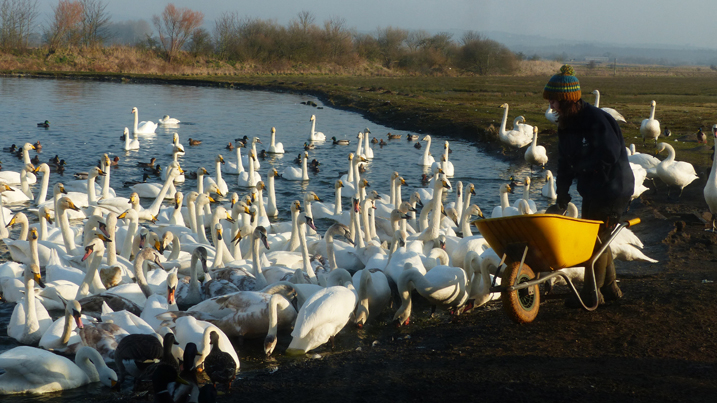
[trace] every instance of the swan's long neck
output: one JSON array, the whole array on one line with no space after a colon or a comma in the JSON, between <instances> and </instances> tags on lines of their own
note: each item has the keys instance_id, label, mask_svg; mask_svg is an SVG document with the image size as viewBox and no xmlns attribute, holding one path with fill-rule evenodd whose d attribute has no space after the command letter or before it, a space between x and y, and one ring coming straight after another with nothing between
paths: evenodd
<instances>
[{"instance_id":1,"label":"swan's long neck","mask_svg":"<svg viewBox=\"0 0 717 403\"><path fill-rule=\"evenodd\" d=\"M667 150L668 154L667 158L662 161L668 163L666 164L671 164L674 162L676 155L674 148L670 145L665 143L665 146Z\"/></svg>"},{"instance_id":2,"label":"swan's long neck","mask_svg":"<svg viewBox=\"0 0 717 403\"><path fill-rule=\"evenodd\" d=\"M271 141L270 146L273 148L275 148L275 133L276 132L272 131L271 136Z\"/></svg>"},{"instance_id":3,"label":"swan's long neck","mask_svg":"<svg viewBox=\"0 0 717 403\"><path fill-rule=\"evenodd\" d=\"M347 181L350 183L354 183L354 172L353 159L349 159L349 168L348 172Z\"/></svg>"},{"instance_id":4,"label":"swan's long neck","mask_svg":"<svg viewBox=\"0 0 717 403\"><path fill-rule=\"evenodd\" d=\"M302 159L302 180L309 180L308 174L307 163L307 158L304 154L304 156Z\"/></svg>"},{"instance_id":5,"label":"swan's long neck","mask_svg":"<svg viewBox=\"0 0 717 403\"><path fill-rule=\"evenodd\" d=\"M66 310L64 318L65 322L63 328L63 332L61 338L60 337L61 346L66 346L71 336L72 326L72 315L71 311Z\"/></svg>"},{"instance_id":6,"label":"swan's long neck","mask_svg":"<svg viewBox=\"0 0 717 403\"><path fill-rule=\"evenodd\" d=\"M260 217L268 217L267 214L263 201L263 189L258 189L257 192L257 201L258 209L259 209L258 213Z\"/></svg>"},{"instance_id":7,"label":"swan's long neck","mask_svg":"<svg viewBox=\"0 0 717 403\"><path fill-rule=\"evenodd\" d=\"M168 172L167 177L164 184L157 197L150 207L148 209L150 213L154 216L158 216L163 201L171 185L173 185L173 181L176 176L172 172Z\"/></svg>"},{"instance_id":8,"label":"swan's long neck","mask_svg":"<svg viewBox=\"0 0 717 403\"><path fill-rule=\"evenodd\" d=\"M331 231L327 231L325 235L325 239L327 251L327 256L329 263L329 267L331 271L332 271L338 267L335 254L334 239L334 235Z\"/></svg>"},{"instance_id":9,"label":"swan's long neck","mask_svg":"<svg viewBox=\"0 0 717 403\"><path fill-rule=\"evenodd\" d=\"M356 323L365 323L368 318L370 312L369 307L369 288L373 287L371 274L369 270L363 270L361 274L358 292L358 304L356 308Z\"/></svg>"},{"instance_id":10,"label":"swan's long neck","mask_svg":"<svg viewBox=\"0 0 717 403\"><path fill-rule=\"evenodd\" d=\"M390 183L390 202L394 203L394 208L398 208L398 207L395 201L396 201L396 191L395 187L397 180L397 178L392 175Z\"/></svg>"},{"instance_id":11,"label":"swan's long neck","mask_svg":"<svg viewBox=\"0 0 717 403\"><path fill-rule=\"evenodd\" d=\"M197 178L197 193L200 194L204 193L203 188L203 181L204 175L203 171L205 170L201 170L202 172L203 173L198 173Z\"/></svg>"},{"instance_id":12,"label":"swan's long neck","mask_svg":"<svg viewBox=\"0 0 717 403\"><path fill-rule=\"evenodd\" d=\"M113 266L117 264L116 241L116 223L117 221L115 213L111 212L108 216L106 220L107 226L107 231L110 236L110 241L107 247L107 263L109 266Z\"/></svg>"},{"instance_id":13,"label":"swan's long neck","mask_svg":"<svg viewBox=\"0 0 717 403\"><path fill-rule=\"evenodd\" d=\"M342 214L341 193L341 187L337 187L335 190L335 195L334 216L337 217Z\"/></svg>"},{"instance_id":14,"label":"swan's long neck","mask_svg":"<svg viewBox=\"0 0 717 403\"><path fill-rule=\"evenodd\" d=\"M368 134L364 134L364 147L366 158L372 158L372 155L369 155L368 151L370 150L370 145L369 138Z\"/></svg>"},{"instance_id":15,"label":"swan's long neck","mask_svg":"<svg viewBox=\"0 0 717 403\"><path fill-rule=\"evenodd\" d=\"M215 168L216 173L215 174L216 182L218 186L222 181L221 165L221 161L216 161ZM251 161L250 160L250 170L252 165Z\"/></svg>"},{"instance_id":16,"label":"swan's long neck","mask_svg":"<svg viewBox=\"0 0 717 403\"><path fill-rule=\"evenodd\" d=\"M100 196L104 199L108 199L111 198L111 194L109 193L110 183L111 164L102 164L105 166L102 170L106 173L103 179L102 196Z\"/></svg>"},{"instance_id":17,"label":"swan's long neck","mask_svg":"<svg viewBox=\"0 0 717 403\"><path fill-rule=\"evenodd\" d=\"M22 151L23 159L23 165L26 165L31 163L31 160L29 156L29 150L28 150L23 147Z\"/></svg>"},{"instance_id":18,"label":"swan's long neck","mask_svg":"<svg viewBox=\"0 0 717 403\"><path fill-rule=\"evenodd\" d=\"M270 215L274 217L278 215L278 211L276 205L275 187L274 180L274 175L270 174L267 179L268 185L268 208L267 215L271 214Z\"/></svg>"},{"instance_id":19,"label":"swan's long neck","mask_svg":"<svg viewBox=\"0 0 717 403\"><path fill-rule=\"evenodd\" d=\"M537 146L537 141L538 135L537 131L534 131L533 135L532 146L531 146L533 150L535 150Z\"/></svg>"},{"instance_id":20,"label":"swan's long neck","mask_svg":"<svg viewBox=\"0 0 717 403\"><path fill-rule=\"evenodd\" d=\"M506 105L503 118L500 127L499 132L501 136L505 136L506 132L506 126L508 115L509 109L507 105Z\"/></svg>"},{"instance_id":21,"label":"swan's long neck","mask_svg":"<svg viewBox=\"0 0 717 403\"><path fill-rule=\"evenodd\" d=\"M431 143L431 139L432 138L428 137L426 145L424 152L423 159L424 163L428 160Z\"/></svg>"},{"instance_id":22,"label":"swan's long neck","mask_svg":"<svg viewBox=\"0 0 717 403\"><path fill-rule=\"evenodd\" d=\"M138 221L136 216L131 216L127 231L125 237L120 255L126 259L130 258L132 250L132 243L136 233L138 226Z\"/></svg>"},{"instance_id":23,"label":"swan's long neck","mask_svg":"<svg viewBox=\"0 0 717 403\"><path fill-rule=\"evenodd\" d=\"M315 131L315 120L312 120L312 122L310 138L312 140L314 139Z\"/></svg>"},{"instance_id":24,"label":"swan's long neck","mask_svg":"<svg viewBox=\"0 0 717 403\"><path fill-rule=\"evenodd\" d=\"M189 220L190 228L193 232L197 233L198 232L197 225L197 221L196 208L195 201L189 200L187 202L187 207L189 216Z\"/></svg>"},{"instance_id":25,"label":"swan's long neck","mask_svg":"<svg viewBox=\"0 0 717 403\"><path fill-rule=\"evenodd\" d=\"M89 295L90 295L90 287L95 288L94 293L97 293L104 290L104 286L100 289L94 281L102 259L105 249L97 244L100 247L96 247L89 262L85 276L76 294L75 299L78 300Z\"/></svg>"},{"instance_id":26,"label":"swan's long neck","mask_svg":"<svg viewBox=\"0 0 717 403\"><path fill-rule=\"evenodd\" d=\"M243 147L238 146L236 147L237 167L237 174L240 174L245 171L244 170L243 164L241 156L241 148Z\"/></svg>"},{"instance_id":27,"label":"swan's long neck","mask_svg":"<svg viewBox=\"0 0 717 403\"><path fill-rule=\"evenodd\" d=\"M370 217L370 229L369 227L370 234L370 238L372 239L377 239L376 224L375 220L376 216L376 212L375 208L371 208L369 209ZM375 202L371 201L371 207L374 207L374 203Z\"/></svg>"},{"instance_id":28,"label":"swan's long neck","mask_svg":"<svg viewBox=\"0 0 717 403\"><path fill-rule=\"evenodd\" d=\"M366 244L370 243L371 239L370 229L369 210L372 202L368 199L364 199L362 203L362 218L364 230L364 235Z\"/></svg>"},{"instance_id":29,"label":"swan's long neck","mask_svg":"<svg viewBox=\"0 0 717 403\"><path fill-rule=\"evenodd\" d=\"M140 252L135 259L134 266L134 272L136 281L146 298L148 298L154 293L148 285L145 275L145 265L149 263L145 259Z\"/></svg>"},{"instance_id":30,"label":"swan's long neck","mask_svg":"<svg viewBox=\"0 0 717 403\"><path fill-rule=\"evenodd\" d=\"M501 198L501 207L503 211L508 207L509 207L509 202L508 193L507 191L503 191L500 196Z\"/></svg>"},{"instance_id":31,"label":"swan's long neck","mask_svg":"<svg viewBox=\"0 0 717 403\"><path fill-rule=\"evenodd\" d=\"M249 159L249 160L248 183L249 187L254 187L256 186L255 173L255 166L253 157L250 154Z\"/></svg>"},{"instance_id":32,"label":"swan's long neck","mask_svg":"<svg viewBox=\"0 0 717 403\"><path fill-rule=\"evenodd\" d=\"M268 312L269 314L269 325L266 340L276 340L278 328L278 306L280 301L283 297L279 294L273 294L269 302Z\"/></svg>"},{"instance_id":33,"label":"swan's long neck","mask_svg":"<svg viewBox=\"0 0 717 403\"><path fill-rule=\"evenodd\" d=\"M438 176L433 180L435 181L434 190L433 204L431 222L432 233L438 236L438 232L442 216L441 210L442 204L442 199L443 187L442 182L438 180Z\"/></svg>"},{"instance_id":34,"label":"swan's long neck","mask_svg":"<svg viewBox=\"0 0 717 403\"><path fill-rule=\"evenodd\" d=\"M95 182L95 180L96 176L91 173L90 173L87 180L88 186L88 203L91 204L96 204Z\"/></svg>"},{"instance_id":35,"label":"swan's long neck","mask_svg":"<svg viewBox=\"0 0 717 403\"><path fill-rule=\"evenodd\" d=\"M594 106L597 108L599 108L600 100L600 94L598 90L596 90L594 91L595 95L595 102Z\"/></svg>"},{"instance_id":36,"label":"swan's long neck","mask_svg":"<svg viewBox=\"0 0 717 403\"><path fill-rule=\"evenodd\" d=\"M300 246L299 231L298 224L299 214L298 210L292 213L292 225L290 239L288 245L287 251L294 251Z\"/></svg>"},{"instance_id":37,"label":"swan's long neck","mask_svg":"<svg viewBox=\"0 0 717 403\"><path fill-rule=\"evenodd\" d=\"M363 142L362 144L363 136L361 136L357 142L357 148L355 156L357 157L357 158L361 156L362 152L362 148Z\"/></svg>"},{"instance_id":38,"label":"swan's long neck","mask_svg":"<svg viewBox=\"0 0 717 403\"><path fill-rule=\"evenodd\" d=\"M318 280L316 276L312 266L310 262L309 254L306 239L306 224L301 224L299 230L299 234L301 245L301 250L303 262L303 269L307 274L312 284L318 284Z\"/></svg>"},{"instance_id":39,"label":"swan's long neck","mask_svg":"<svg viewBox=\"0 0 717 403\"><path fill-rule=\"evenodd\" d=\"M39 329L39 325L36 312L36 305L34 288L35 282L31 277L26 280L25 285L25 302L26 313L25 332L29 334L37 332Z\"/></svg>"},{"instance_id":40,"label":"swan's long neck","mask_svg":"<svg viewBox=\"0 0 717 403\"><path fill-rule=\"evenodd\" d=\"M199 243L210 244L206 236L205 230L204 215L202 212L204 205L204 200L200 203L199 203L196 210L197 215L196 219L197 223L197 232L199 239ZM208 201L205 202L208 203Z\"/></svg>"},{"instance_id":41,"label":"swan's long neck","mask_svg":"<svg viewBox=\"0 0 717 403\"><path fill-rule=\"evenodd\" d=\"M133 133L136 133L138 128L138 112L134 112L134 118Z\"/></svg>"},{"instance_id":42,"label":"swan's long neck","mask_svg":"<svg viewBox=\"0 0 717 403\"><path fill-rule=\"evenodd\" d=\"M470 227L470 214L468 213L470 205L464 211L461 218L460 225L461 231L462 229L463 238L469 237L473 235L471 230Z\"/></svg>"},{"instance_id":43,"label":"swan's long neck","mask_svg":"<svg viewBox=\"0 0 717 403\"><path fill-rule=\"evenodd\" d=\"M401 190L402 185L401 181L397 179L395 185L395 207L397 210L402 203L402 199Z\"/></svg>"},{"instance_id":44,"label":"swan's long neck","mask_svg":"<svg viewBox=\"0 0 717 403\"><path fill-rule=\"evenodd\" d=\"M656 106L657 105L653 103L651 107L650 120L654 120Z\"/></svg>"},{"instance_id":45,"label":"swan's long neck","mask_svg":"<svg viewBox=\"0 0 717 403\"><path fill-rule=\"evenodd\" d=\"M49 183L49 178L50 174L49 170L42 169L43 175L40 191L38 196L36 200L36 205L38 206L45 203L47 195Z\"/></svg>"},{"instance_id":46,"label":"swan's long neck","mask_svg":"<svg viewBox=\"0 0 717 403\"><path fill-rule=\"evenodd\" d=\"M354 222L354 227L356 230L356 239L357 247L359 248L363 248L366 246L365 245L361 230L361 223L359 219L358 214L354 214L353 218ZM353 235L353 231L352 229L352 233ZM353 207L352 210L353 212Z\"/></svg>"},{"instance_id":47,"label":"swan's long neck","mask_svg":"<svg viewBox=\"0 0 717 403\"><path fill-rule=\"evenodd\" d=\"M362 200L361 196L361 192L359 184L360 180L360 174L359 169L360 159L354 161L352 168L354 171L354 185L355 193L354 197L360 200Z\"/></svg>"},{"instance_id":48,"label":"swan's long neck","mask_svg":"<svg viewBox=\"0 0 717 403\"><path fill-rule=\"evenodd\" d=\"M69 220L68 215L65 209L61 208L59 212L59 220L61 232L66 250L68 254L73 255L76 253L75 248L76 248L74 239L74 235L70 228Z\"/></svg>"},{"instance_id":49,"label":"swan's long neck","mask_svg":"<svg viewBox=\"0 0 717 403\"><path fill-rule=\"evenodd\" d=\"M167 260L171 261L173 260L177 260L179 257L181 249L181 245L180 241L179 236L175 235L172 240L172 251L170 255Z\"/></svg>"}]
</instances>

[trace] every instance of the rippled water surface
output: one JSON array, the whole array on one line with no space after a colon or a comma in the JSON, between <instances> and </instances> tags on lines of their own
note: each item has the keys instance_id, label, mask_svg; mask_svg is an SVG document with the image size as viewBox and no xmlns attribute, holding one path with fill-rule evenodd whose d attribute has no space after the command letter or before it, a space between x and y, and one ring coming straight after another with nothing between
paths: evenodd
<instances>
[{"instance_id":1,"label":"rippled water surface","mask_svg":"<svg viewBox=\"0 0 717 403\"><path fill-rule=\"evenodd\" d=\"M72 173L87 170L96 164L103 153L120 156L120 165L111 171L111 185L119 196L129 196L131 190L122 186L124 181L143 177L137 163L156 157L162 167L171 161L170 147L173 132L177 132L187 152L178 160L185 171L194 171L202 165L214 176L214 158L221 153L227 161L236 161L235 152L225 149L226 144L242 136L258 136L264 144L257 144L257 151L269 146L271 126L276 127L277 142L282 142L287 154L261 161L260 174L265 181L268 169L273 166L280 172L301 152L311 130L310 115L316 114L317 131L351 141L350 146L334 146L330 140L309 151L310 158L321 161L320 173L309 173L310 180L306 183L277 179L276 190L281 221L289 218L289 202L303 197L304 191L313 190L323 199L333 202L333 184L340 175L348 170L348 153L356 150L356 134L366 128L371 129L371 136L388 142L384 148L372 143L375 157L364 176L371 184L371 188L389 194L389 175L396 170L409 182L402 192L404 200L419 186L424 168L417 164L424 151L414 148L414 142L387 139L387 132L407 134L367 120L360 114L329 108L320 109L301 104L302 101L313 100L321 106L321 102L308 96L187 86L112 83L69 80L0 78L0 108L2 115L0 138L3 147L39 141L44 145L39 155L42 163L57 155L68 163L65 175L51 174L50 189L55 182L72 180ZM453 152L448 159L454 163L456 175L451 182L475 183L478 194L472 199L489 215L493 207L499 204L498 188L512 174L523 176L529 171L523 160L513 165L486 155L471 141L451 138L451 133L432 133L432 154L438 159L443 151L443 142L448 139ZM156 121L166 114L181 120L179 127L168 129L159 127L153 136L140 136L140 150L125 152L120 137L125 126L131 129L133 122L132 107L139 108L139 119ZM16 342L5 335L5 329L12 311L12 305L0 305L0 353L15 346ZM3 170L19 171L22 161L3 151L0 155ZM536 180L532 194L539 208L544 208L547 202L539 196L543 180ZM247 191L236 186L236 177L224 174L231 192L243 194ZM177 188L185 193L196 188L196 180L188 180ZM195 147L188 146L188 138L203 140L202 144ZM36 123L50 120L50 128L39 128ZM21 211L29 206L10 206L13 211ZM329 222L318 222L319 229L327 229ZM448 193L446 201L454 201L455 193ZM142 204L147 208L151 201L142 199ZM30 220L36 220L35 214L29 214ZM33 190L37 193L40 180Z\"/></svg>"}]
</instances>

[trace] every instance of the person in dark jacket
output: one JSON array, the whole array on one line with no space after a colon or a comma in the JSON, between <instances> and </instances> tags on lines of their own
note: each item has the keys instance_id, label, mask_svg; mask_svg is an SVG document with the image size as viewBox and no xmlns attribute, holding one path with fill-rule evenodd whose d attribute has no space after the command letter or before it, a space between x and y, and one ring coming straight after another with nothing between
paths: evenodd
<instances>
[{"instance_id":1,"label":"person in dark jacket","mask_svg":"<svg viewBox=\"0 0 717 403\"><path fill-rule=\"evenodd\" d=\"M558 115L559 152L557 178L557 207L563 212L571 198L569 189L573 181L577 179L577 191L583 197L582 212L582 219L598 220L603 222L598 233L598 239L607 239L627 207L634 190L634 177L629 163L622 133L616 121L607 113L581 100L580 84L571 66L563 65L558 74L554 75L545 86L543 96ZM619 298L623 295L617 284L612 254L608 248L595 264L595 281L599 289L598 296L598 303ZM586 270L584 286L581 295L587 307L595 304L590 270ZM580 306L576 299L569 300L567 305Z\"/></svg>"}]
</instances>

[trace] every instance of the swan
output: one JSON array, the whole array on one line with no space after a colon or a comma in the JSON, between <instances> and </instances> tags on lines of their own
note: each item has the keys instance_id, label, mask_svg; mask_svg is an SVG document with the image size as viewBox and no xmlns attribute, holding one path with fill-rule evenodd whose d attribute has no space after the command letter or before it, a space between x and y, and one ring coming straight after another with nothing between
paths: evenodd
<instances>
[{"instance_id":1,"label":"swan","mask_svg":"<svg viewBox=\"0 0 717 403\"><path fill-rule=\"evenodd\" d=\"M206 273L208 272L207 263L207 251L205 247L199 246L193 251L191 257L191 262L189 267L191 276L188 282L185 278L180 280L177 286L176 293L177 304L180 309L184 310L188 309L202 301L204 297L201 284L198 279L196 266L198 261L201 262L202 271Z\"/></svg>"},{"instance_id":2,"label":"swan","mask_svg":"<svg viewBox=\"0 0 717 403\"><path fill-rule=\"evenodd\" d=\"M402 302L401 306L395 314L394 319L400 325L408 325L412 309L411 292L415 290L432 304L446 310L450 310L459 308L466 304L469 296L467 291L468 279L465 271L459 267L443 266L437 266L424 274L416 268L412 267L411 263L407 263L397 283Z\"/></svg>"},{"instance_id":3,"label":"swan","mask_svg":"<svg viewBox=\"0 0 717 403\"><path fill-rule=\"evenodd\" d=\"M549 170L547 170L545 175L546 177L546 182L542 188L541 191L542 196L552 200L557 199L556 186L552 172Z\"/></svg>"},{"instance_id":4,"label":"swan","mask_svg":"<svg viewBox=\"0 0 717 403\"><path fill-rule=\"evenodd\" d=\"M616 121L625 123L626 121L624 117L619 112L612 108L602 107L604 108L600 108L601 109L613 117ZM596 89L591 92L595 95L595 101L594 106L599 108L600 101L600 94L599 90Z\"/></svg>"},{"instance_id":5,"label":"swan","mask_svg":"<svg viewBox=\"0 0 717 403\"><path fill-rule=\"evenodd\" d=\"M82 346L81 339L77 330L82 325L81 306L76 300L69 300L66 303L64 316L56 320L44 333L39 343L39 347L49 350L59 351L65 353L74 353L76 349Z\"/></svg>"},{"instance_id":6,"label":"swan","mask_svg":"<svg viewBox=\"0 0 717 403\"><path fill-rule=\"evenodd\" d=\"M508 194L514 192L510 185L506 184L502 184L500 188L500 194L501 204L493 209L492 213L491 218L504 217L518 215L519 213L518 209L509 205Z\"/></svg>"},{"instance_id":7,"label":"swan","mask_svg":"<svg viewBox=\"0 0 717 403\"><path fill-rule=\"evenodd\" d=\"M531 181L530 177L526 177L524 182L524 186L523 197L518 199L514 202L513 207L518 208L521 200L525 200L527 202L529 209L533 211L533 212L537 211L537 207L534 201L530 197L530 191Z\"/></svg>"},{"instance_id":8,"label":"swan","mask_svg":"<svg viewBox=\"0 0 717 403\"><path fill-rule=\"evenodd\" d=\"M4 182L9 185L21 185L21 180L24 175L23 171L19 172L9 171L0 171L0 181ZM31 160L29 156L29 150L34 150L36 149L34 145L29 143L25 143L21 149L23 160L23 165L31 164ZM29 176L27 179L28 184L32 184L36 183L36 178L33 176Z\"/></svg>"},{"instance_id":9,"label":"swan","mask_svg":"<svg viewBox=\"0 0 717 403\"><path fill-rule=\"evenodd\" d=\"M271 132L271 142L269 148L268 153L275 154L284 154L284 148L282 143L275 143L275 139L276 131L275 127L272 127Z\"/></svg>"},{"instance_id":10,"label":"swan","mask_svg":"<svg viewBox=\"0 0 717 403\"><path fill-rule=\"evenodd\" d=\"M358 302L358 297L353 285L349 282L348 287L339 285L326 288L319 291L312 295L299 310L292 336L292 340L286 351L287 355L302 355L322 345L333 338L348 322Z\"/></svg>"},{"instance_id":11,"label":"swan","mask_svg":"<svg viewBox=\"0 0 717 403\"><path fill-rule=\"evenodd\" d=\"M500 106L505 109L503 119L500 126L499 133L499 137L502 142L512 147L521 148L527 145L532 142L532 133L526 133L519 129L514 129L506 132L507 115L508 117L509 106L506 102Z\"/></svg>"},{"instance_id":12,"label":"swan","mask_svg":"<svg viewBox=\"0 0 717 403\"><path fill-rule=\"evenodd\" d=\"M225 163L222 155L218 154L215 158L215 177L214 179L208 176L204 176L204 180L203 187L209 189L213 184L220 190L222 194L227 194L228 190L228 186L222 177L221 165Z\"/></svg>"},{"instance_id":13,"label":"swan","mask_svg":"<svg viewBox=\"0 0 717 403\"><path fill-rule=\"evenodd\" d=\"M14 192L14 190L4 182L0 182L0 239L8 238L9 232L7 228L7 219L5 218L6 214L9 218L12 213L11 211L3 206L4 199L3 194L5 192Z\"/></svg>"},{"instance_id":14,"label":"swan","mask_svg":"<svg viewBox=\"0 0 717 403\"><path fill-rule=\"evenodd\" d=\"M114 387L117 382L117 374L107 366L100 355L95 349L86 346L79 349L75 358L75 363L66 358L38 348L22 346L10 350L0 354L0 367L6 371L0 377L0 395L26 393L35 395L64 390L73 389L86 384L101 381L106 387Z\"/></svg>"},{"instance_id":15,"label":"swan","mask_svg":"<svg viewBox=\"0 0 717 403\"><path fill-rule=\"evenodd\" d=\"M181 169L170 168L164 183L163 184L157 183L139 183L131 186L130 189L141 198L151 198L156 199L154 205L158 199L160 201L153 215L159 214L159 209L161 206L161 202L165 199L173 199L176 193L176 189L173 183L176 178L184 171ZM141 215L142 210L138 211Z\"/></svg>"},{"instance_id":16,"label":"swan","mask_svg":"<svg viewBox=\"0 0 717 403\"><path fill-rule=\"evenodd\" d=\"M430 154L431 137L430 135L426 135L422 140L422 141L426 141L426 146L423 154L421 158L419 159L418 164L424 166L432 166L435 161L434 157Z\"/></svg>"},{"instance_id":17,"label":"swan","mask_svg":"<svg viewBox=\"0 0 717 403\"><path fill-rule=\"evenodd\" d=\"M125 126L123 135L125 140L124 149L126 151L135 151L140 149L140 144L138 139L135 133L135 137L131 140L129 134L129 129Z\"/></svg>"},{"instance_id":18,"label":"swan","mask_svg":"<svg viewBox=\"0 0 717 403\"><path fill-rule=\"evenodd\" d=\"M243 187L255 187L257 182L261 181L261 177L259 173L255 169L255 162L257 161L256 157L251 149L249 152L250 157L249 162L249 167L248 171L241 172L237 179L237 185Z\"/></svg>"},{"instance_id":19,"label":"swan","mask_svg":"<svg viewBox=\"0 0 717 403\"><path fill-rule=\"evenodd\" d=\"M157 128L157 124L150 121L146 121L138 122L138 108L133 106L131 113L134 114L134 120L133 133L138 134L154 134Z\"/></svg>"},{"instance_id":20,"label":"swan","mask_svg":"<svg viewBox=\"0 0 717 403\"><path fill-rule=\"evenodd\" d=\"M641 166L633 163L629 163L631 168L633 172L634 180L634 190L630 200L634 200L638 197L643 193L649 189L643 184L646 179L647 175L647 171Z\"/></svg>"},{"instance_id":21,"label":"swan","mask_svg":"<svg viewBox=\"0 0 717 403\"><path fill-rule=\"evenodd\" d=\"M656 101L653 100L651 103L651 110L649 119L644 119L641 124L640 131L643 138L643 143L648 139L654 139L656 147L657 145L657 139L661 133L660 125L659 121L654 118L655 116Z\"/></svg>"},{"instance_id":22,"label":"swan","mask_svg":"<svg viewBox=\"0 0 717 403\"><path fill-rule=\"evenodd\" d=\"M278 172L275 168L271 168L267 177L268 201L266 208L266 213L268 217L278 217L278 210L276 202L275 183L275 178L279 176Z\"/></svg>"},{"instance_id":23,"label":"swan","mask_svg":"<svg viewBox=\"0 0 717 403\"><path fill-rule=\"evenodd\" d=\"M342 181L340 179L335 181L334 187L335 193L335 203L321 202L314 203L314 208L313 215L315 219L325 218L339 221L343 212L341 202L341 190L344 186Z\"/></svg>"},{"instance_id":24,"label":"swan","mask_svg":"<svg viewBox=\"0 0 717 403\"><path fill-rule=\"evenodd\" d=\"M198 320L191 316L184 316L176 318L170 326L176 335L176 339L180 346L185 350L188 343L195 343L198 347L199 353L195 365L199 366L210 352L211 348L210 343L210 332L216 331L219 336L219 345L222 350L231 354L236 364L237 371L239 370L240 362L235 349L232 345L226 334L219 328L208 321ZM177 315L171 312L168 312L169 316Z\"/></svg>"},{"instance_id":25,"label":"swan","mask_svg":"<svg viewBox=\"0 0 717 403\"><path fill-rule=\"evenodd\" d=\"M315 115L312 115L310 119L312 125L311 126L311 130L308 141L324 141L326 140L326 136L321 132L317 132L315 131L316 119Z\"/></svg>"},{"instance_id":26,"label":"swan","mask_svg":"<svg viewBox=\"0 0 717 403\"><path fill-rule=\"evenodd\" d=\"M352 279L354 287L357 291L358 295L358 304L354 321L359 327L364 325L369 319L373 319L383 311L389 303L391 298L391 290L386 275L382 271L377 269L372 270L366 269L355 272Z\"/></svg>"},{"instance_id":27,"label":"swan","mask_svg":"<svg viewBox=\"0 0 717 403\"><path fill-rule=\"evenodd\" d=\"M282 174L282 178L287 180L298 181L307 181L309 180L307 168L308 153L304 152L302 160L302 168L300 169L290 166L285 168Z\"/></svg>"},{"instance_id":28,"label":"swan","mask_svg":"<svg viewBox=\"0 0 717 403\"><path fill-rule=\"evenodd\" d=\"M449 152L450 151L449 146L449 142L445 140L444 145L444 153L442 157L442 162L441 166L444 172L447 177L453 177L455 172L453 163L448 160Z\"/></svg>"},{"instance_id":29,"label":"swan","mask_svg":"<svg viewBox=\"0 0 717 403\"><path fill-rule=\"evenodd\" d=\"M363 134L364 145L363 148L363 152L362 156L368 160L373 159L374 157L374 153L370 146L370 142L369 137L370 131L367 127Z\"/></svg>"},{"instance_id":30,"label":"swan","mask_svg":"<svg viewBox=\"0 0 717 403\"><path fill-rule=\"evenodd\" d=\"M172 142L167 149L168 153L173 155L176 154L181 155L185 155L185 150L183 146L180 142L178 133L174 132L176 133L173 133L173 138Z\"/></svg>"},{"instance_id":31,"label":"swan","mask_svg":"<svg viewBox=\"0 0 717 403\"><path fill-rule=\"evenodd\" d=\"M657 154L667 149L668 155L657 167L656 170L658 175L663 182L669 186L676 186L680 188L680 197L684 188L696 179L699 179L692 164L682 161L675 161L675 150L670 144L662 142L657 145ZM668 189L668 197L669 195L669 187Z\"/></svg>"},{"instance_id":32,"label":"swan","mask_svg":"<svg viewBox=\"0 0 717 403\"><path fill-rule=\"evenodd\" d=\"M52 320L43 305L36 303L34 287L35 283L44 288L44 284L40 276L40 268L35 264L26 265L24 274L25 292L23 299L16 304L9 322L7 326L7 334L22 344L37 344L45 332L52 325ZM34 243L38 240L35 238Z\"/></svg>"},{"instance_id":33,"label":"swan","mask_svg":"<svg viewBox=\"0 0 717 403\"><path fill-rule=\"evenodd\" d=\"M531 167L531 173L533 165L539 165L543 168L548 161L547 151L545 147L537 144L538 132L538 126L533 127L532 143L526 150L524 156L525 160Z\"/></svg>"},{"instance_id":34,"label":"swan","mask_svg":"<svg viewBox=\"0 0 717 403\"><path fill-rule=\"evenodd\" d=\"M178 125L181 121L175 118L172 118L168 115L164 115L163 118L159 119L158 120L159 125L166 126Z\"/></svg>"},{"instance_id":35,"label":"swan","mask_svg":"<svg viewBox=\"0 0 717 403\"><path fill-rule=\"evenodd\" d=\"M36 168L31 164L26 164L22 171L22 174L20 178L21 188L19 189L11 187L11 191L7 191L0 193L0 197L2 197L5 204L15 204L28 202L33 200L35 198L30 191L28 179L32 178L36 181L35 175L26 175L32 172L34 172Z\"/></svg>"},{"instance_id":36,"label":"swan","mask_svg":"<svg viewBox=\"0 0 717 403\"><path fill-rule=\"evenodd\" d=\"M712 216L712 226L711 231L713 232L717 231L717 157L713 152L713 161L708 180L703 191L704 196ZM717 150L717 123L712 128L712 132L715 145L715 150Z\"/></svg>"}]
</instances>

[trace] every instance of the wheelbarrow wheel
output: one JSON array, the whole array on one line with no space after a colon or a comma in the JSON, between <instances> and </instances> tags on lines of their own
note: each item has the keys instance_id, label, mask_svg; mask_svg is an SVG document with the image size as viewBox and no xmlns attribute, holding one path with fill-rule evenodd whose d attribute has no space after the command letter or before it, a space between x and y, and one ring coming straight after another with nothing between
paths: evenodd
<instances>
[{"instance_id":1,"label":"wheelbarrow wheel","mask_svg":"<svg viewBox=\"0 0 717 403\"><path fill-rule=\"evenodd\" d=\"M540 301L540 295L539 286L537 285L520 290L508 291L502 291L502 300L504 309L509 317L516 323L529 323L533 321L538 313ZM507 287L515 285L535 279L536 277L532 270L525 262L518 277L519 262L514 262L505 269L502 278L502 284Z\"/></svg>"}]
</instances>

